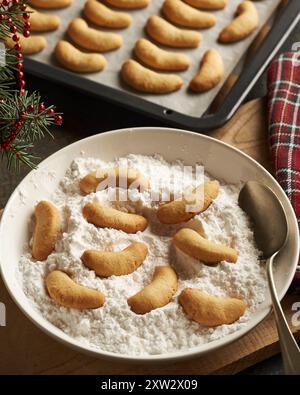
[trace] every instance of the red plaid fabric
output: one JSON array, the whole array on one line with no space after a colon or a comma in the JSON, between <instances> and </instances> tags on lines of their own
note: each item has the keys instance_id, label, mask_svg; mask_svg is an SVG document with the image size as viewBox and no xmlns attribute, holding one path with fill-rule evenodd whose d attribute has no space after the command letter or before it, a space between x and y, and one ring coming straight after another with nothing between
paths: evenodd
<instances>
[{"instance_id":1,"label":"red plaid fabric","mask_svg":"<svg viewBox=\"0 0 300 395\"><path fill-rule=\"evenodd\" d=\"M276 178L285 191L293 206L298 220L299 231L300 229L300 52L289 52L281 55L273 61L268 71L268 106L269 128L269 139L272 157ZM293 285L300 289L300 267L298 266Z\"/></svg>"}]
</instances>

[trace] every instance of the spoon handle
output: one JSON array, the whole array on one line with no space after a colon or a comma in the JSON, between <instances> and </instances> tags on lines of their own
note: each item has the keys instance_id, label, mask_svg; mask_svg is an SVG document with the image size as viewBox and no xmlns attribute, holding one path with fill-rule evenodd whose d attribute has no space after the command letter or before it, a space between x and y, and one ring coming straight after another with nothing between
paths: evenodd
<instances>
[{"instance_id":1,"label":"spoon handle","mask_svg":"<svg viewBox=\"0 0 300 395\"><path fill-rule=\"evenodd\" d=\"M297 344L289 327L285 317L279 300L277 294L274 281L273 274L273 261L277 253L276 253L267 260L267 274L269 286L273 307L279 339L285 373L287 374L300 375L300 350Z\"/></svg>"}]
</instances>

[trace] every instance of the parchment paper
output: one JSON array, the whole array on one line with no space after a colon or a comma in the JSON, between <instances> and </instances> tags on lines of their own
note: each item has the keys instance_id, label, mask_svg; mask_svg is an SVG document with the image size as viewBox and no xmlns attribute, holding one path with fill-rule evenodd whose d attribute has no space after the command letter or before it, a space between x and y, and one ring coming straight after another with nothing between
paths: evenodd
<instances>
[{"instance_id":1,"label":"parchment paper","mask_svg":"<svg viewBox=\"0 0 300 395\"><path fill-rule=\"evenodd\" d=\"M238 4L243 0L229 0L226 9L214 12L218 20L214 27L206 30L199 30L203 36L202 44L196 49L189 50L181 49L177 51L187 54L193 61L193 65L187 71L179 73L185 82L183 88L177 92L163 95L137 94L121 82L119 74L122 63L132 56L132 50L137 39L146 36L144 28L148 17L152 15L161 15L160 10L164 0L152 0L151 4L145 9L128 12L133 16L133 22L129 28L120 30L109 30L122 34L125 43L120 49L104 54L108 61L108 66L104 71L91 74L78 74L82 79L87 78L105 85L136 94L151 102L161 105L166 108L188 115L200 117L210 104L222 85L222 81L218 86L206 93L196 94L189 93L187 89L189 82L197 71L203 54L209 48L214 47L219 51L223 59L225 67L224 81L234 68L254 38L255 34L240 42L228 45L218 44L217 39L219 33L232 19ZM66 32L69 22L76 17L80 16L86 0L74 0L74 4L65 9L48 11L42 10L40 11L58 15L61 19L61 27L56 31L44 34L48 42L47 46L41 53L31 56L34 59L47 64L57 65L53 55L53 49L59 39L66 39ZM255 2L260 18L260 27L268 20L281 0L262 0ZM88 23L91 27L95 27L92 23ZM165 46L164 49L174 50Z\"/></svg>"}]
</instances>

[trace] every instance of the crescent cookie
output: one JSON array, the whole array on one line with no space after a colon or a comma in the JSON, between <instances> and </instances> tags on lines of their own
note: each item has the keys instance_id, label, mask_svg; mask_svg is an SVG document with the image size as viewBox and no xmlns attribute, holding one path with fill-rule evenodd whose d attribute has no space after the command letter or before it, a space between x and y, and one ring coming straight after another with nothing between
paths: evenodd
<instances>
[{"instance_id":1,"label":"crescent cookie","mask_svg":"<svg viewBox=\"0 0 300 395\"><path fill-rule=\"evenodd\" d=\"M189 228L181 228L177 232L173 238L174 245L180 250L186 254L198 260L207 264L213 264L224 261L236 263L238 259L238 252L234 249L226 245L221 244L217 244L201 236L199 232Z\"/></svg>"},{"instance_id":2,"label":"crescent cookie","mask_svg":"<svg viewBox=\"0 0 300 395\"><path fill-rule=\"evenodd\" d=\"M89 27L87 23L81 18L75 18L69 25L67 31L68 34L75 43L85 49L100 52L105 52L117 49L122 46L123 40L122 36L115 33L105 32L100 31Z\"/></svg>"},{"instance_id":3,"label":"crescent cookie","mask_svg":"<svg viewBox=\"0 0 300 395\"><path fill-rule=\"evenodd\" d=\"M35 208L35 221L36 219L35 227L33 235L32 248L32 254L33 258L41 261L46 259L51 253L54 249L60 230L60 217L58 209L49 201L40 201Z\"/></svg>"},{"instance_id":4,"label":"crescent cookie","mask_svg":"<svg viewBox=\"0 0 300 395\"><path fill-rule=\"evenodd\" d=\"M81 258L81 259L85 266L95 271L98 276L105 277L126 275L135 271L144 261L148 253L147 245L139 242L134 242L121 251L116 252L112 252L92 250L85 250Z\"/></svg>"},{"instance_id":5,"label":"crescent cookie","mask_svg":"<svg viewBox=\"0 0 300 395\"><path fill-rule=\"evenodd\" d=\"M178 280L176 272L172 268L168 266L156 266L154 272L152 282L144 287L144 288L134 295L130 297L127 301L132 311L138 314L145 314L155 309L163 307L170 302L178 287Z\"/></svg>"},{"instance_id":6,"label":"crescent cookie","mask_svg":"<svg viewBox=\"0 0 300 395\"><path fill-rule=\"evenodd\" d=\"M151 0L106 0L107 3L113 6L118 8L131 9L137 9L144 8L148 6Z\"/></svg>"},{"instance_id":7,"label":"crescent cookie","mask_svg":"<svg viewBox=\"0 0 300 395\"><path fill-rule=\"evenodd\" d=\"M102 306L105 302L105 297L100 291L86 287L75 282L64 272L58 270L54 270L48 274L45 280L46 286L50 297L58 304L65 307L70 308L82 310L89 309L96 309Z\"/></svg>"},{"instance_id":8,"label":"crescent cookie","mask_svg":"<svg viewBox=\"0 0 300 395\"><path fill-rule=\"evenodd\" d=\"M75 72L86 73L90 73L100 71L104 69L107 63L103 55L96 53L85 53L80 51L72 45L66 41L62 40L57 43L54 51L56 58L61 65L70 70Z\"/></svg>"},{"instance_id":9,"label":"crescent cookie","mask_svg":"<svg viewBox=\"0 0 300 395\"><path fill-rule=\"evenodd\" d=\"M124 81L130 86L136 90L141 92L159 94L170 93L178 90L182 87L183 83L182 79L178 76L174 74L161 74L148 69L144 67L137 62L130 59L125 62L122 67L121 71L121 75Z\"/></svg>"},{"instance_id":10,"label":"crescent cookie","mask_svg":"<svg viewBox=\"0 0 300 395\"><path fill-rule=\"evenodd\" d=\"M225 8L228 2L228 0L182 0L184 1L190 5L196 8L210 10L217 10Z\"/></svg>"},{"instance_id":11,"label":"crescent cookie","mask_svg":"<svg viewBox=\"0 0 300 395\"><path fill-rule=\"evenodd\" d=\"M84 10L84 14L87 18L89 20L98 26L110 28L114 28L119 29L128 27L132 23L132 18L129 14L122 12L118 12L114 11L107 7L103 4L95 0L88 0L85 4Z\"/></svg>"},{"instance_id":12,"label":"crescent cookie","mask_svg":"<svg viewBox=\"0 0 300 395\"><path fill-rule=\"evenodd\" d=\"M169 21L173 23L184 27L197 28L210 28L216 24L216 18L213 14L206 12L197 10L194 8L184 3L180 0L165 0L163 5L162 10L165 16Z\"/></svg>"},{"instance_id":13,"label":"crescent cookie","mask_svg":"<svg viewBox=\"0 0 300 395\"><path fill-rule=\"evenodd\" d=\"M174 26L162 18L158 16L150 16L147 22L146 29L148 34L155 40L159 43L167 46L181 48L195 48L199 46L202 37L201 34L195 31L189 30L180 29Z\"/></svg>"},{"instance_id":14,"label":"crescent cookie","mask_svg":"<svg viewBox=\"0 0 300 395\"><path fill-rule=\"evenodd\" d=\"M247 306L246 302L241 299L225 297L218 297L214 296L195 288L185 288L181 293L178 300L183 309L183 310L190 319L202 325L212 327L222 325L229 325L236 321L245 313Z\"/></svg>"},{"instance_id":15,"label":"crescent cookie","mask_svg":"<svg viewBox=\"0 0 300 395\"><path fill-rule=\"evenodd\" d=\"M33 35L26 38L24 36L20 36L19 43L20 43L22 47L22 51L24 55L29 55L34 54L40 52L46 47L47 43L46 39L42 36L37 35ZM10 48L14 47L16 43L11 39L13 38L9 38L5 41L6 45Z\"/></svg>"},{"instance_id":16,"label":"crescent cookie","mask_svg":"<svg viewBox=\"0 0 300 395\"><path fill-rule=\"evenodd\" d=\"M136 42L134 50L136 57L148 66L152 67L153 69L169 71L182 71L188 69L191 64L191 60L185 55L177 52L172 52L166 51L160 48L148 40L141 38Z\"/></svg>"},{"instance_id":17,"label":"crescent cookie","mask_svg":"<svg viewBox=\"0 0 300 395\"><path fill-rule=\"evenodd\" d=\"M205 53L202 59L200 67L197 73L190 82L189 87L192 91L197 92L204 92L209 90L215 87L221 80L224 74L224 66L222 58L216 49L208 49Z\"/></svg>"},{"instance_id":18,"label":"crescent cookie","mask_svg":"<svg viewBox=\"0 0 300 395\"><path fill-rule=\"evenodd\" d=\"M63 8L67 7L72 4L73 0L30 0L30 5L32 5L39 8L52 9L59 8Z\"/></svg>"},{"instance_id":19,"label":"crescent cookie","mask_svg":"<svg viewBox=\"0 0 300 395\"><path fill-rule=\"evenodd\" d=\"M60 23L60 19L58 16L44 13L38 11L31 8L32 7L27 7L27 11L31 11L30 16L30 23L31 25L30 30L33 32L45 32L55 30L59 27Z\"/></svg>"},{"instance_id":20,"label":"crescent cookie","mask_svg":"<svg viewBox=\"0 0 300 395\"><path fill-rule=\"evenodd\" d=\"M86 220L90 223L98 227L105 228L111 228L123 231L127 233L133 233L142 232L148 227L148 222L146 218L140 215L131 213L126 213L111 207L105 207L98 203L94 202L90 202L85 205L82 210L83 215Z\"/></svg>"},{"instance_id":21,"label":"crescent cookie","mask_svg":"<svg viewBox=\"0 0 300 395\"><path fill-rule=\"evenodd\" d=\"M244 1L237 6L236 16L221 32L219 36L219 42L224 43L231 43L239 41L247 37L258 27L259 23L259 16L255 6L251 1Z\"/></svg>"}]
</instances>

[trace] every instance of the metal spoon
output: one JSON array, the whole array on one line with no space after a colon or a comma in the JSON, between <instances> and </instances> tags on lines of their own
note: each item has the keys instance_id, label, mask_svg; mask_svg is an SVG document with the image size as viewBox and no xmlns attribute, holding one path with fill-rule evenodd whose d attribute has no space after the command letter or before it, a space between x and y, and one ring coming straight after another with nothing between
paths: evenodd
<instances>
[{"instance_id":1,"label":"metal spoon","mask_svg":"<svg viewBox=\"0 0 300 395\"><path fill-rule=\"evenodd\" d=\"M250 217L254 224L254 235L258 248L262 251L264 260L266 259L268 281L280 344L284 368L286 374L300 374L300 350L290 330L279 301L276 290L273 275L273 262L276 256L284 245L289 231L285 212L282 205L272 190L268 187L260 183L253 181L248 181L239 193L239 205Z\"/></svg>"}]
</instances>

